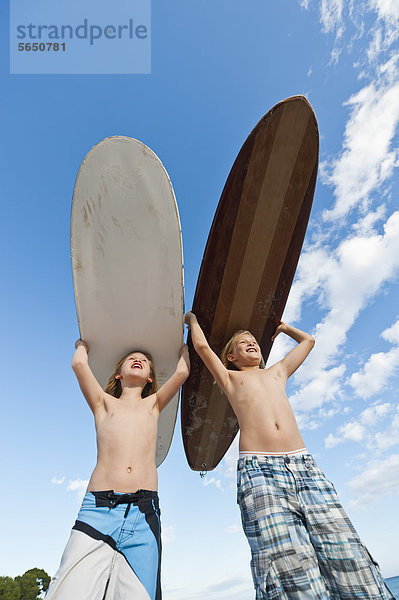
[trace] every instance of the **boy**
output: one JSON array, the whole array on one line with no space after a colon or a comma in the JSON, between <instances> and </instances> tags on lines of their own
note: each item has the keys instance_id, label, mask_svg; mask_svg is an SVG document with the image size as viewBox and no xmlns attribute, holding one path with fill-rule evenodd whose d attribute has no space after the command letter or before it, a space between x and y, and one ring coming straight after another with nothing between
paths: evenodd
<instances>
[{"instance_id":1,"label":"boy","mask_svg":"<svg viewBox=\"0 0 399 600\"><path fill-rule=\"evenodd\" d=\"M83 340L77 340L72 366L83 394L94 416L97 436L98 459L88 485L88 489L62 558L60 568L52 580L45 600L161 600L160 573L161 556L160 517L155 460L158 416L188 377L190 364L186 345L183 347L174 374L158 390L151 355L138 351L131 352L120 359L104 390L99 385L88 364L88 346Z\"/></svg>"},{"instance_id":2,"label":"boy","mask_svg":"<svg viewBox=\"0 0 399 600\"><path fill-rule=\"evenodd\" d=\"M307 451L285 392L286 381L303 362L314 346L314 337L281 322L272 339L283 332L298 343L282 360L267 369L260 369L262 358L260 346L249 331L237 331L225 346L221 361L209 346L194 314L189 311L184 319L190 330L194 347L228 399L238 419L240 432L237 484L237 500L240 506L243 527L251 549L251 568L257 599L302 600L350 599L355 598L372 600L393 599L383 580L378 568L363 544L340 504L333 485L327 480Z\"/></svg>"}]
</instances>

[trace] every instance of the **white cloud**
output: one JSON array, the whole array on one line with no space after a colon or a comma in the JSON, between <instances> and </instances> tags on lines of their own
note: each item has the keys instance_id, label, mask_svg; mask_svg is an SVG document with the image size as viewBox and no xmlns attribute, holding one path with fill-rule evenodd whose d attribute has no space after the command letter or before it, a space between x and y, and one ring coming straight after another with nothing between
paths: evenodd
<instances>
[{"instance_id":1,"label":"white cloud","mask_svg":"<svg viewBox=\"0 0 399 600\"><path fill-rule=\"evenodd\" d=\"M176 531L175 525L164 525L163 523L162 528L162 544L166 544L174 542L176 538Z\"/></svg>"},{"instance_id":2,"label":"white cloud","mask_svg":"<svg viewBox=\"0 0 399 600\"><path fill-rule=\"evenodd\" d=\"M358 234L363 236L367 236L370 234L372 234L375 227L380 221L386 219L386 208L385 204L381 204L383 205L378 206L376 210L368 212L365 216L353 224L353 230Z\"/></svg>"},{"instance_id":3,"label":"white cloud","mask_svg":"<svg viewBox=\"0 0 399 600\"><path fill-rule=\"evenodd\" d=\"M88 483L88 480L77 479L75 480L69 480L69 482L67 486L67 491L85 491L87 487Z\"/></svg>"},{"instance_id":4,"label":"white cloud","mask_svg":"<svg viewBox=\"0 0 399 600\"><path fill-rule=\"evenodd\" d=\"M338 411L338 409L336 408L332 408L328 409L324 408L321 408L319 411L319 416L324 417L322 418L328 419L335 415Z\"/></svg>"},{"instance_id":5,"label":"white cloud","mask_svg":"<svg viewBox=\"0 0 399 600\"><path fill-rule=\"evenodd\" d=\"M223 488L221 480L214 477L207 479L206 476L203 480L203 485L206 487L210 485L215 485L215 487L221 491L223 491Z\"/></svg>"},{"instance_id":6,"label":"white cloud","mask_svg":"<svg viewBox=\"0 0 399 600\"><path fill-rule=\"evenodd\" d=\"M341 41L345 28L343 11L344 7L344 0L321 0L320 11L320 21L322 25L322 29L324 33L331 34L335 33L334 46L331 52L330 66L337 64L343 49L339 44Z\"/></svg>"},{"instance_id":7,"label":"white cloud","mask_svg":"<svg viewBox=\"0 0 399 600\"><path fill-rule=\"evenodd\" d=\"M63 484L65 480L65 476L64 476L60 478L53 477L50 482L56 485L61 485Z\"/></svg>"},{"instance_id":8,"label":"white cloud","mask_svg":"<svg viewBox=\"0 0 399 600\"><path fill-rule=\"evenodd\" d=\"M370 430L377 425L377 423L388 416L392 412L393 408L392 403L385 403L375 404L368 407L360 413L358 417L340 426L335 434L330 433L325 440L325 448L331 448L346 441L361 442L365 442L372 449L378 448L383 450L382 444L378 442L379 437L383 438L388 435L386 431L382 434L378 433L373 435ZM396 431L392 431L389 437L391 440ZM398 427L399 425L399 417L398 419Z\"/></svg>"},{"instance_id":9,"label":"white cloud","mask_svg":"<svg viewBox=\"0 0 399 600\"><path fill-rule=\"evenodd\" d=\"M326 315L317 325L314 333L316 341L315 348L295 375L294 382L301 387L291 398L296 409L308 411L341 397L345 367L344 363L336 366L337 358L346 340L347 333L360 313L386 282L394 278L399 270L399 212L395 212L387 220L383 228L383 233L372 232L368 236L356 235L343 241L335 251L328 253L319 249L310 247L299 268L298 275L290 301L294 300L296 305L296 314L300 314L301 303L310 293L321 298ZM329 257L323 262L322 258L324 254ZM313 263L314 269L306 268ZM311 255L316 254L316 261Z\"/></svg>"},{"instance_id":10,"label":"white cloud","mask_svg":"<svg viewBox=\"0 0 399 600\"><path fill-rule=\"evenodd\" d=\"M388 24L390 24L395 27L399 29L399 3L395 0L369 0L370 7L377 11L378 15L378 18L384 20Z\"/></svg>"},{"instance_id":11,"label":"white cloud","mask_svg":"<svg viewBox=\"0 0 399 600\"><path fill-rule=\"evenodd\" d=\"M352 509L356 509L378 501L387 496L399 494L399 454L394 454L387 458L382 460L374 460L368 463L365 469L348 483L355 497L349 504Z\"/></svg>"},{"instance_id":12,"label":"white cloud","mask_svg":"<svg viewBox=\"0 0 399 600\"><path fill-rule=\"evenodd\" d=\"M342 52L342 48L336 47L332 49L331 56L330 64L332 64L334 65L338 63L339 59L340 56Z\"/></svg>"},{"instance_id":13,"label":"white cloud","mask_svg":"<svg viewBox=\"0 0 399 600\"><path fill-rule=\"evenodd\" d=\"M309 9L310 1L311 0L300 0L300 5L304 10L308 10Z\"/></svg>"},{"instance_id":14,"label":"white cloud","mask_svg":"<svg viewBox=\"0 0 399 600\"><path fill-rule=\"evenodd\" d=\"M343 0L322 0L320 10L320 17L324 32L329 33L333 32L335 29L337 38L341 37L344 30L343 13Z\"/></svg>"},{"instance_id":15,"label":"white cloud","mask_svg":"<svg viewBox=\"0 0 399 600\"><path fill-rule=\"evenodd\" d=\"M330 433L325 440L325 447L328 448L332 448L341 443L342 439L336 436L333 435L335 434Z\"/></svg>"},{"instance_id":16,"label":"white cloud","mask_svg":"<svg viewBox=\"0 0 399 600\"><path fill-rule=\"evenodd\" d=\"M348 440L358 442L363 440L365 435L366 430L364 426L357 422L349 423L344 425L340 428L343 437Z\"/></svg>"},{"instance_id":17,"label":"white cloud","mask_svg":"<svg viewBox=\"0 0 399 600\"><path fill-rule=\"evenodd\" d=\"M381 333L381 337L390 342L393 344L399 344L399 319L389 328L388 328Z\"/></svg>"},{"instance_id":18,"label":"white cloud","mask_svg":"<svg viewBox=\"0 0 399 600\"><path fill-rule=\"evenodd\" d=\"M342 152L330 161L323 161L320 166L321 179L326 183L333 186L336 199L334 208L325 212L325 219L336 220L343 217L357 206L366 212L371 203L371 195L378 190L381 196L385 191L383 186L391 176L394 169L398 164L398 149L392 146L399 121L399 76L398 69L399 53L390 51L394 43L399 39L398 2L394 0L370 0L366 3L350 3L348 13L356 31L349 43L338 42L345 28L344 21L345 3L341 0L321 0L321 18L322 28L325 33L336 32L335 44L331 56L331 63L337 63L340 55L345 49L349 52L353 52L354 42L367 33L371 38L367 52L363 47L359 59L354 66L361 69L360 76L369 79L370 83L351 96L344 104L350 108L350 115L345 130ZM365 27L366 16L375 23L371 28Z\"/></svg>"},{"instance_id":19,"label":"white cloud","mask_svg":"<svg viewBox=\"0 0 399 600\"><path fill-rule=\"evenodd\" d=\"M238 525L236 524L232 524L224 529L225 532L229 534L233 534L237 533L242 532L242 528Z\"/></svg>"},{"instance_id":20,"label":"white cloud","mask_svg":"<svg viewBox=\"0 0 399 600\"><path fill-rule=\"evenodd\" d=\"M328 164L325 160L321 165L321 176L324 183L334 186L335 205L331 210L325 211L324 216L326 220L332 220L341 219L356 207L360 207L365 213L371 203L371 194L379 189L392 175L394 168L398 166L399 151L391 146L399 121L399 82L394 83L382 84L371 83L349 98L345 104L351 108L351 113L345 129L343 149L340 155Z\"/></svg>"},{"instance_id":21,"label":"white cloud","mask_svg":"<svg viewBox=\"0 0 399 600\"><path fill-rule=\"evenodd\" d=\"M81 502L82 501L87 489L88 484L88 480L77 479L75 480L70 480L68 485L67 487L67 491L73 491L77 492L77 494L79 502Z\"/></svg>"},{"instance_id":22,"label":"white cloud","mask_svg":"<svg viewBox=\"0 0 399 600\"><path fill-rule=\"evenodd\" d=\"M375 444L379 450L384 451L391 447L399 444L399 406L397 406L397 410L395 415L392 420L389 426L385 431L377 433L375 436L374 441Z\"/></svg>"},{"instance_id":23,"label":"white cloud","mask_svg":"<svg viewBox=\"0 0 399 600\"><path fill-rule=\"evenodd\" d=\"M373 425L379 420L387 416L393 406L387 402L386 403L373 405L367 408L360 413L360 420L362 424L368 426Z\"/></svg>"},{"instance_id":24,"label":"white cloud","mask_svg":"<svg viewBox=\"0 0 399 600\"><path fill-rule=\"evenodd\" d=\"M234 440L220 464L218 466L216 470L219 475L225 478L230 481L230 487L234 489L236 484L237 461L239 454L239 435L237 435Z\"/></svg>"},{"instance_id":25,"label":"white cloud","mask_svg":"<svg viewBox=\"0 0 399 600\"><path fill-rule=\"evenodd\" d=\"M302 252L299 262L296 277L290 291L283 317L284 322L291 323L299 320L301 316L301 307L303 302L307 299L317 295L320 304L324 301L324 293L325 283L328 277L329 272L335 267L335 261L331 252L326 248L322 248L317 245L314 245ZM284 336L279 336L276 341L284 339Z\"/></svg>"},{"instance_id":26,"label":"white cloud","mask_svg":"<svg viewBox=\"0 0 399 600\"><path fill-rule=\"evenodd\" d=\"M399 370L399 346L385 353L383 352L372 354L361 371L352 374L349 381L357 396L367 399L384 389L389 385L389 379Z\"/></svg>"},{"instance_id":27,"label":"white cloud","mask_svg":"<svg viewBox=\"0 0 399 600\"><path fill-rule=\"evenodd\" d=\"M309 411L322 406L324 404L339 399L341 391L341 381L346 369L344 364L337 367L329 369L320 369L316 372L314 371L309 381L296 392L290 396L290 400L293 406L296 410Z\"/></svg>"},{"instance_id":28,"label":"white cloud","mask_svg":"<svg viewBox=\"0 0 399 600\"><path fill-rule=\"evenodd\" d=\"M366 54L369 64L374 66L377 74L382 72L385 70L385 66L381 67L380 63L383 56L388 56L389 60L387 64L394 64L398 59L398 55L390 50L399 37L399 26L392 23L388 18L383 23L379 19L370 31L371 39Z\"/></svg>"},{"instance_id":29,"label":"white cloud","mask_svg":"<svg viewBox=\"0 0 399 600\"><path fill-rule=\"evenodd\" d=\"M342 442L346 440L351 441L359 442L363 440L366 434L366 430L364 426L358 422L349 422L342 426L338 429L339 437L332 434L329 434L325 441L325 445L327 448L331 448Z\"/></svg>"},{"instance_id":30,"label":"white cloud","mask_svg":"<svg viewBox=\"0 0 399 600\"><path fill-rule=\"evenodd\" d=\"M398 78L398 72L399 52L392 54L391 58L379 66L378 69L379 75L382 75L386 77L387 82L394 83Z\"/></svg>"},{"instance_id":31,"label":"white cloud","mask_svg":"<svg viewBox=\"0 0 399 600\"><path fill-rule=\"evenodd\" d=\"M386 198L390 191L388 185L399 162L399 153L394 141L399 123L399 54L388 51L399 36L398 17L399 10L397 0L369 0L363 3L322 0L320 7L320 19L324 33L335 34L333 53L336 62L341 52L355 52L357 39L370 34L369 60L375 61L366 67L367 58L363 48L358 64L371 82L351 96L345 104L350 110L341 151L337 157L321 164L321 178L334 189L335 201L333 208L324 213L325 220L332 222L335 229L326 233L325 225L318 241L303 252L299 263L297 276L291 291L284 317L289 322L299 320L304 301L315 299L324 316L315 328L316 345L315 349L295 376L294 382L299 388L292 397L293 403L297 409L309 412L319 408L325 403L341 400L344 383L345 366L338 359L346 341L347 334L360 313L388 281L394 278L399 268L399 223L398 212L386 217ZM329 248L344 226L344 218L355 209L359 209L361 214L353 228L354 235L339 244L337 248ZM343 40L347 15L357 30L349 42ZM392 374L396 366L396 350L385 357ZM346 430L345 435L363 438L362 426ZM334 444L343 437L331 435L326 443ZM367 18L376 21L371 30L365 26ZM376 232L382 220L386 221L383 232ZM307 424L315 423L314 419L303 416ZM377 208L371 208L376 199L378 203Z\"/></svg>"},{"instance_id":32,"label":"white cloud","mask_svg":"<svg viewBox=\"0 0 399 600\"><path fill-rule=\"evenodd\" d=\"M88 480L77 479L73 480L69 479L66 488L67 491L77 492L78 497L79 501L81 501L87 489L88 484ZM66 477L64 476L60 478L53 477L51 482L56 485L62 485L66 483Z\"/></svg>"},{"instance_id":33,"label":"white cloud","mask_svg":"<svg viewBox=\"0 0 399 600\"><path fill-rule=\"evenodd\" d=\"M357 396L367 399L384 389L388 386L390 378L399 370L399 345L386 352L380 352L372 354L361 370L351 375L349 382ZM383 331L381 335L385 340L395 344L399 344L399 320L389 328Z\"/></svg>"},{"instance_id":34,"label":"white cloud","mask_svg":"<svg viewBox=\"0 0 399 600\"><path fill-rule=\"evenodd\" d=\"M377 62L383 52L387 52L399 37L398 8L398 0L369 0L361 2L354 0L347 2L343 0L322 0L320 8L320 20L323 32L329 34L336 33L330 63L336 63L343 50L352 53L356 42L366 35L371 40L367 52L362 55L360 62L364 62L362 57L367 57L369 63ZM355 28L355 33L351 33L351 38L344 43L343 34L349 21ZM303 7L308 9L308 4Z\"/></svg>"},{"instance_id":35,"label":"white cloud","mask_svg":"<svg viewBox=\"0 0 399 600\"><path fill-rule=\"evenodd\" d=\"M301 432L302 431L311 431L319 428L322 423L330 419L334 416L338 414L347 414L348 410L347 407L343 407L338 403L334 403L335 405L329 408L322 407L316 410L311 413L298 412L296 415L296 421Z\"/></svg>"},{"instance_id":36,"label":"white cloud","mask_svg":"<svg viewBox=\"0 0 399 600\"><path fill-rule=\"evenodd\" d=\"M380 55L383 50L383 32L381 27L376 26L373 32L371 41L367 50L367 57L369 62L372 63L377 61Z\"/></svg>"},{"instance_id":37,"label":"white cloud","mask_svg":"<svg viewBox=\"0 0 399 600\"><path fill-rule=\"evenodd\" d=\"M296 416L296 421L300 431L304 431L307 430L309 431L317 429L319 426L319 422L315 420L310 418L309 415L302 412L299 412Z\"/></svg>"}]
</instances>

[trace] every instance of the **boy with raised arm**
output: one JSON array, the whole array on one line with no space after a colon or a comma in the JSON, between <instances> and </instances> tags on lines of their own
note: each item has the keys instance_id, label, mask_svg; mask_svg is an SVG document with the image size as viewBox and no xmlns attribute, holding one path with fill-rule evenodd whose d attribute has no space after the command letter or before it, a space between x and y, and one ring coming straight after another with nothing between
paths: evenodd
<instances>
[{"instance_id":1,"label":"boy with raised arm","mask_svg":"<svg viewBox=\"0 0 399 600\"><path fill-rule=\"evenodd\" d=\"M153 362L150 354L137 350L128 353L119 360L103 391L88 365L88 346L83 340L77 340L72 366L83 394L94 416L97 438L97 463L91 476L81 508L61 560L60 568L52 580L45 600L161 600L161 535L159 501L157 491L157 472L155 460L158 421L160 413L175 395L188 376L190 367L187 348L183 345L175 372L158 390Z\"/></svg>"},{"instance_id":2,"label":"boy with raised arm","mask_svg":"<svg viewBox=\"0 0 399 600\"><path fill-rule=\"evenodd\" d=\"M191 337L195 349L228 399L237 417L240 429L239 454L237 478L237 498L241 511L242 524L251 549L251 567L257 600L348 600L354 598L371 600L394 599L384 582L377 565L363 544L341 505L332 484L328 481L306 449L285 391L287 379L298 369L314 346L314 337L281 322L271 339L283 332L298 343L282 360L266 369L260 368L262 357L261 350L256 340L250 332L241 330L235 333L224 348L221 359L212 351L194 314L188 311L185 320L191 331Z\"/></svg>"}]
</instances>

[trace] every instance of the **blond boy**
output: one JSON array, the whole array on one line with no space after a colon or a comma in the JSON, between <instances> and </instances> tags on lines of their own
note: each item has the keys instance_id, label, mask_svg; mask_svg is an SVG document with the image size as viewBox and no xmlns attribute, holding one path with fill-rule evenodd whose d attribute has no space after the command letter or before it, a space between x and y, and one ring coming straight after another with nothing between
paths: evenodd
<instances>
[{"instance_id":1,"label":"blond boy","mask_svg":"<svg viewBox=\"0 0 399 600\"><path fill-rule=\"evenodd\" d=\"M239 422L240 432L237 480L237 500L240 507L243 527L251 549L251 568L257 599L290 600L365 599L370 600L393 599L383 580L378 567L369 554L341 506L334 487L326 478L306 449L285 391L287 380L305 360L315 343L313 337L283 322L278 326L272 339L283 332L298 343L282 360L266 369L260 368L262 358L261 349L252 334L247 331L236 332L226 345L221 360L211 349L194 314L190 312L184 317L190 329L194 347L222 390L226 394Z\"/></svg>"}]
</instances>

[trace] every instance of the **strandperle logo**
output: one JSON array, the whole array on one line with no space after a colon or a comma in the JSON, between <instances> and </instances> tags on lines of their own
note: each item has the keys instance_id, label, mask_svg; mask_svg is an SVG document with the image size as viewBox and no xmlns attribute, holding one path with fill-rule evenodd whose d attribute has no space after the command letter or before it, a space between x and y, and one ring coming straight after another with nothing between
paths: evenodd
<instances>
[{"instance_id":1,"label":"strandperle logo","mask_svg":"<svg viewBox=\"0 0 399 600\"><path fill-rule=\"evenodd\" d=\"M148 30L146 25L142 24L137 24L134 19L129 19L127 23L118 25L108 24L104 26L89 23L89 19L84 19L82 23L77 26L73 26L68 24L57 25L53 24L32 24L34 23L16 25L17 37L20 40L47 40L62 41L74 39L89 41L90 45L94 45L95 41L102 39L114 40L118 39L144 40L148 38Z\"/></svg>"},{"instance_id":2,"label":"strandperle logo","mask_svg":"<svg viewBox=\"0 0 399 600\"><path fill-rule=\"evenodd\" d=\"M98 0L10 0L10 74L138 74L142 75L151 73L151 0L113 0L109 3Z\"/></svg>"}]
</instances>

